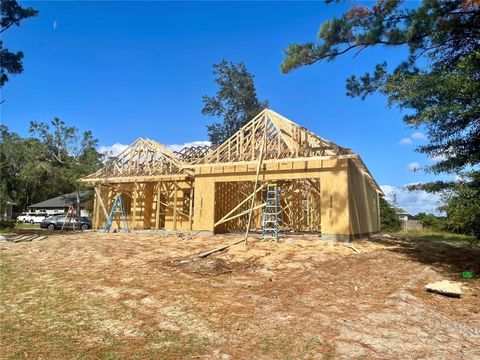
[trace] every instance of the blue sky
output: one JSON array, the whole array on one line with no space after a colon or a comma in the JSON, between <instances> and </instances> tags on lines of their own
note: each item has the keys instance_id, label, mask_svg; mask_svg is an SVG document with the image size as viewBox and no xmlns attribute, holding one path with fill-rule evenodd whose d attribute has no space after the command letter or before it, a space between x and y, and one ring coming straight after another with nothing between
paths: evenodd
<instances>
[{"instance_id":1,"label":"blue sky","mask_svg":"<svg viewBox=\"0 0 480 360\"><path fill-rule=\"evenodd\" d=\"M321 23L345 11L350 4L296 3L279 2L255 3L212 2L207 3L118 2L21 2L26 6L32 6L40 11L39 17L26 20L17 28L11 28L2 36L7 49L24 51L24 74L12 76L2 91L1 121L12 130L26 136L30 120L48 121L56 116L83 130L91 129L103 147L131 143L138 137L148 137L168 145L207 140L206 125L214 120L201 115L203 95L214 95L216 91L211 66L224 58L233 61L244 61L253 74L260 99L269 99L270 108L320 135L360 154L377 180L388 191L397 191L399 204L411 212L434 210L436 199L421 193L407 193L399 189L406 184L433 180L433 176L411 168L432 164L432 160L414 151L415 146L425 142L422 129L409 129L403 124L401 113L396 108L388 109L384 98L378 95L363 101L345 96L345 79L352 74L362 74L384 59L391 65L398 63L406 53L406 49L382 48L365 50L355 58L350 54L330 63L322 63L282 75L280 69L284 50L290 43L314 40Z\"/></svg>"}]
</instances>

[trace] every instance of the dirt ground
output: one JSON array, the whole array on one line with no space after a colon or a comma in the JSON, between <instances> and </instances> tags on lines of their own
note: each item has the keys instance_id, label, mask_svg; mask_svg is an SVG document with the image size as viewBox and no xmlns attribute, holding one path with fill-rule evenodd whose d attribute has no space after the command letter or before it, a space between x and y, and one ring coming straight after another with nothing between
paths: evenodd
<instances>
[{"instance_id":1,"label":"dirt ground","mask_svg":"<svg viewBox=\"0 0 480 360\"><path fill-rule=\"evenodd\" d=\"M278 244L251 241L248 246L240 244L204 259L195 258L196 254L238 239L234 236L161 236L153 232L105 235L91 232L52 235L44 241L0 244L0 358L5 359L146 359L480 359L480 279L462 280L458 274L465 269L480 272L480 249L460 244L379 237L352 242L356 252L340 243L289 238ZM462 281L463 296L457 299L425 292L424 284L441 279Z\"/></svg>"}]
</instances>

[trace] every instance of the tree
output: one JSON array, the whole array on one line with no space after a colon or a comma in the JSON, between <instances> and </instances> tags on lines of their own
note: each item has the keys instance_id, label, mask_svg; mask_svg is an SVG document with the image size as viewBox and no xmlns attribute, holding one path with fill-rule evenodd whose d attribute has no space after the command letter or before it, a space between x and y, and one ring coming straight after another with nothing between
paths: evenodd
<instances>
[{"instance_id":1,"label":"tree","mask_svg":"<svg viewBox=\"0 0 480 360\"><path fill-rule=\"evenodd\" d=\"M435 230L443 230L444 228L443 219L434 215L435 214L429 214L422 212L417 214L418 221L426 228L429 228Z\"/></svg>"},{"instance_id":2,"label":"tree","mask_svg":"<svg viewBox=\"0 0 480 360\"><path fill-rule=\"evenodd\" d=\"M223 60L218 64L213 64L214 69L215 83L218 85L219 89L215 97L203 96L202 100L204 104L202 111L203 116L204 115L222 118L222 123L215 122L207 127L210 140L214 146L219 145L231 136L250 120L265 108L268 107L268 102L259 100L257 96L254 84L254 76L248 72L247 68L243 62L237 64Z\"/></svg>"},{"instance_id":3,"label":"tree","mask_svg":"<svg viewBox=\"0 0 480 360\"><path fill-rule=\"evenodd\" d=\"M54 118L50 125L46 123L33 121L30 123L29 132L33 135L37 135L43 145L42 152L38 154L38 158L50 164L55 168L64 173L64 182L71 188L76 190L77 196L77 204L80 204L80 192L82 185L77 182L78 178L93 172L102 166L103 155L97 152L98 140L94 138L90 130L84 132L80 138L77 127L67 126L64 121L58 118ZM80 208L77 206L77 213L80 217Z\"/></svg>"},{"instance_id":4,"label":"tree","mask_svg":"<svg viewBox=\"0 0 480 360\"><path fill-rule=\"evenodd\" d=\"M18 5L17 1L11 0L2 0L0 3L0 11L1 15L0 24L1 28L0 33L2 33L14 25L20 26L20 22L24 19L38 15L38 11L30 7L24 8ZM18 74L23 72L23 65L22 61L24 56L22 51L15 52L11 52L6 48L3 47L3 41L0 41L0 89L8 80L8 74Z\"/></svg>"},{"instance_id":5,"label":"tree","mask_svg":"<svg viewBox=\"0 0 480 360\"><path fill-rule=\"evenodd\" d=\"M382 197L380 197L379 206L380 204L380 208L381 230L384 231L388 231L393 232L401 230L401 222L393 207Z\"/></svg>"},{"instance_id":6,"label":"tree","mask_svg":"<svg viewBox=\"0 0 480 360\"><path fill-rule=\"evenodd\" d=\"M480 172L471 172L464 175L462 179L453 184L449 189L443 191L443 204L439 209L445 212L447 216L445 222L445 226L446 230L458 233L471 235L475 237L478 243L480 240Z\"/></svg>"},{"instance_id":7,"label":"tree","mask_svg":"<svg viewBox=\"0 0 480 360\"><path fill-rule=\"evenodd\" d=\"M30 204L63 194L81 190L82 188L77 179L93 172L102 166L103 155L97 152L96 147L98 142L88 130L79 136L77 128L67 126L61 119L55 119L49 124L32 122L30 126L32 137L24 138L15 133L9 131L6 126L0 125L0 210L5 208L7 195L11 196L17 204L16 208L22 210Z\"/></svg>"},{"instance_id":8,"label":"tree","mask_svg":"<svg viewBox=\"0 0 480 360\"><path fill-rule=\"evenodd\" d=\"M293 44L288 47L282 66L283 73L320 61L333 61L340 55L355 51L355 55L368 48L379 45L388 46L408 46L409 56L391 71L385 61L375 66L375 70L360 77L352 76L347 81L347 96L363 98L377 92L384 94L390 106L395 105L402 109L411 110L403 117L406 123L415 127L424 126L428 133L429 143L419 147L418 151L440 160L426 170L436 173L459 171L466 168L479 166L480 160L480 55L480 3L476 0L426 0L416 8L405 7L402 0L378 0L373 6L355 5L341 17L332 19L322 24L319 34L320 43Z\"/></svg>"}]
</instances>

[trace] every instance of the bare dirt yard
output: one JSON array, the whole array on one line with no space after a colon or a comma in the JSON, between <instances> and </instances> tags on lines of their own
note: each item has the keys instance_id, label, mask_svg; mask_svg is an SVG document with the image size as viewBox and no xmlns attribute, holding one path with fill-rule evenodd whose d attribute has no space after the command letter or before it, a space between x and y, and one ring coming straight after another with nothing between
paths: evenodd
<instances>
[{"instance_id":1,"label":"bare dirt yard","mask_svg":"<svg viewBox=\"0 0 480 360\"><path fill-rule=\"evenodd\" d=\"M253 241L247 246L240 244L204 259L195 258L195 254L235 240L235 236L161 236L152 232L104 235L92 232L51 235L44 241L0 244L0 358L5 359L347 359L480 359L480 279L462 280L459 275L462 270L480 271L480 248L471 248L467 244L377 237L352 243L357 252L339 243L327 241L310 241L297 238L276 244ZM462 281L462 298L452 298L425 292L426 283L443 279Z\"/></svg>"}]
</instances>

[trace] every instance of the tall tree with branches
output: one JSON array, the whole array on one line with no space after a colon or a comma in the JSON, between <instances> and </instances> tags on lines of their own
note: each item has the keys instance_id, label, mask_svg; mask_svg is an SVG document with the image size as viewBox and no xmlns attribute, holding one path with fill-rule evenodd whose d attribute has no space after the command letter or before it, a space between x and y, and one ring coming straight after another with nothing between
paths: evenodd
<instances>
[{"instance_id":1,"label":"tall tree with branches","mask_svg":"<svg viewBox=\"0 0 480 360\"><path fill-rule=\"evenodd\" d=\"M379 0L372 6L354 5L342 16L323 23L318 34L318 41L291 45L285 51L286 56L281 68L284 73L322 61L333 61L342 54L353 53L358 54L366 49L376 46L394 47L407 46L410 55L394 68L389 68L386 61L376 65L374 70L359 77L351 76L347 81L347 96L364 98L374 93L381 93L387 97L388 105L408 110L403 119L408 125L427 128L429 143L417 149L422 153L440 160L425 170L435 173L458 171L478 166L480 162L480 89L480 2L476 0L425 0L416 8L407 7L403 0Z\"/></svg>"},{"instance_id":2,"label":"tall tree with branches","mask_svg":"<svg viewBox=\"0 0 480 360\"><path fill-rule=\"evenodd\" d=\"M204 115L222 118L222 123L215 122L207 127L210 140L214 146L219 145L231 136L256 115L268 106L268 101L261 101L258 99L254 83L254 76L247 69L243 61L237 64L223 60L218 64L214 64L214 69L215 83L220 87L215 97L211 97L205 95L202 100L204 104L202 111Z\"/></svg>"},{"instance_id":3,"label":"tall tree with branches","mask_svg":"<svg viewBox=\"0 0 480 360\"><path fill-rule=\"evenodd\" d=\"M0 12L1 16L0 23L0 34L2 34L8 29L14 25L19 27L21 21L30 17L36 16L38 15L38 11L30 7L26 8L22 8L15 0L0 0ZM22 51L12 52L3 46L3 41L0 40L0 89L7 82L9 78L7 74L18 74L23 72L23 59L24 55Z\"/></svg>"}]
</instances>

